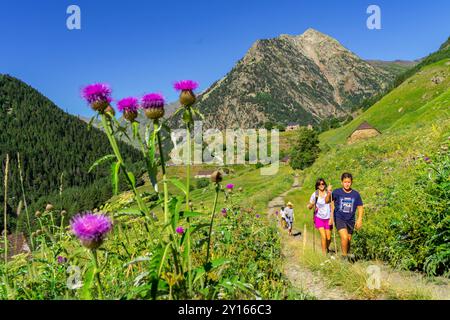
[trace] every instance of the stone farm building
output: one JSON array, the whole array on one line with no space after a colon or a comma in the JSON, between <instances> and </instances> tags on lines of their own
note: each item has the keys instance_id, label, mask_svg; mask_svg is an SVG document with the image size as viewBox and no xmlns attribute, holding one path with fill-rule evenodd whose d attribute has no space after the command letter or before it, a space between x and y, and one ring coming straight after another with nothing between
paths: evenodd
<instances>
[{"instance_id":1,"label":"stone farm building","mask_svg":"<svg viewBox=\"0 0 450 320\"><path fill-rule=\"evenodd\" d=\"M286 131L292 131L296 130L300 128L300 125L296 123L288 123L287 128L286 126Z\"/></svg>"},{"instance_id":2,"label":"stone farm building","mask_svg":"<svg viewBox=\"0 0 450 320\"><path fill-rule=\"evenodd\" d=\"M213 170L201 170L193 177L197 179L204 178L210 178L211 174L215 171Z\"/></svg>"},{"instance_id":3,"label":"stone farm building","mask_svg":"<svg viewBox=\"0 0 450 320\"><path fill-rule=\"evenodd\" d=\"M14 256L16 255L25 253L30 255L31 251L28 245L27 240L24 234L22 233L12 233L14 234L10 234L7 236L8 246L8 260L9 260ZM4 252L3 233L1 236L1 240L0 247L3 252ZM4 253L2 253L0 258L4 259Z\"/></svg>"},{"instance_id":4,"label":"stone farm building","mask_svg":"<svg viewBox=\"0 0 450 320\"><path fill-rule=\"evenodd\" d=\"M365 139L380 135L381 133L380 131L373 127L366 121L365 121L359 125L347 139L349 144Z\"/></svg>"}]
</instances>

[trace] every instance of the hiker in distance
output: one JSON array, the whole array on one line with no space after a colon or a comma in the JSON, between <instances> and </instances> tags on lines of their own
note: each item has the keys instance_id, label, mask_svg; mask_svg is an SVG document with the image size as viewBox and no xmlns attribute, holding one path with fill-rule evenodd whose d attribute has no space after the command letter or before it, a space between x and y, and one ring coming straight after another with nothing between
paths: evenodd
<instances>
[{"instance_id":1,"label":"hiker in distance","mask_svg":"<svg viewBox=\"0 0 450 320\"><path fill-rule=\"evenodd\" d=\"M288 233L290 237L292 234L293 223L294 217L293 205L290 201L289 203L288 201L287 206L284 210L285 212L286 220L288 227Z\"/></svg>"},{"instance_id":2,"label":"hiker in distance","mask_svg":"<svg viewBox=\"0 0 450 320\"><path fill-rule=\"evenodd\" d=\"M331 214L331 204L326 202L327 191L326 189L327 185L324 179L320 178L316 181L315 188L315 192L311 196L309 202L307 206L310 210L314 208L314 212L313 219L315 228L319 231L321 238L321 242L322 252L325 254L329 253L329 248L331 241L331 233L333 226L333 218Z\"/></svg>"},{"instance_id":3,"label":"hiker in distance","mask_svg":"<svg viewBox=\"0 0 450 320\"><path fill-rule=\"evenodd\" d=\"M353 258L353 256L348 256L350 249L350 245L354 229L359 230L362 226L362 220L364 211L361 197L359 193L351 188L353 180L351 173L343 173L341 177L341 181L343 188L340 188L333 191L331 185L328 186L328 193L324 202L329 203L334 202L334 217L335 225L338 231L341 241L342 254L344 258ZM358 211L357 219L356 216L356 211Z\"/></svg>"}]
</instances>

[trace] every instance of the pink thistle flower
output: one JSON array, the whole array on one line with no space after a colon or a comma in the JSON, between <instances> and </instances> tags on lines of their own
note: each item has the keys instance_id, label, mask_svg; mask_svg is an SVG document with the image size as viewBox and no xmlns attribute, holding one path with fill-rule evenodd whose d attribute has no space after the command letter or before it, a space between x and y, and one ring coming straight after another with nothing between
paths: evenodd
<instances>
[{"instance_id":1,"label":"pink thistle flower","mask_svg":"<svg viewBox=\"0 0 450 320\"><path fill-rule=\"evenodd\" d=\"M260 214L256 214L256 218L260 218Z\"/></svg>"},{"instance_id":2,"label":"pink thistle flower","mask_svg":"<svg viewBox=\"0 0 450 320\"><path fill-rule=\"evenodd\" d=\"M109 104L112 100L111 95L111 89L109 85L102 83L95 83L97 84L93 84L85 86L82 90L81 94L84 99L90 104L97 103L101 102Z\"/></svg>"},{"instance_id":3,"label":"pink thistle flower","mask_svg":"<svg viewBox=\"0 0 450 320\"><path fill-rule=\"evenodd\" d=\"M176 82L174 85L174 89L178 91L192 91L197 89L198 88L198 84L196 81L190 80L183 80Z\"/></svg>"},{"instance_id":4,"label":"pink thistle flower","mask_svg":"<svg viewBox=\"0 0 450 320\"><path fill-rule=\"evenodd\" d=\"M180 226L176 228L176 232L181 235L185 232L184 228Z\"/></svg>"},{"instance_id":5,"label":"pink thistle flower","mask_svg":"<svg viewBox=\"0 0 450 320\"><path fill-rule=\"evenodd\" d=\"M227 184L226 187L227 189L232 190L234 188L234 184Z\"/></svg>"},{"instance_id":6,"label":"pink thistle flower","mask_svg":"<svg viewBox=\"0 0 450 320\"><path fill-rule=\"evenodd\" d=\"M157 93L151 93L143 96L141 105L143 109L154 108L163 108L165 103L165 99L164 98L161 94Z\"/></svg>"},{"instance_id":7,"label":"pink thistle flower","mask_svg":"<svg viewBox=\"0 0 450 320\"><path fill-rule=\"evenodd\" d=\"M108 232L110 232L112 228L112 222L110 218L105 215L97 215L90 212L85 213L76 215L71 221L71 228L76 237L81 241L82 245L90 249L97 249L102 243Z\"/></svg>"},{"instance_id":8,"label":"pink thistle flower","mask_svg":"<svg viewBox=\"0 0 450 320\"><path fill-rule=\"evenodd\" d=\"M139 106L138 101L138 99L134 97L129 97L122 99L117 103L118 109L119 111L124 112L135 112L137 111Z\"/></svg>"},{"instance_id":9,"label":"pink thistle flower","mask_svg":"<svg viewBox=\"0 0 450 320\"><path fill-rule=\"evenodd\" d=\"M144 110L145 115L150 119L155 120L156 120L164 116L164 107L165 101L164 97L160 94L156 93L151 93L146 95L142 98L142 101L141 106Z\"/></svg>"}]
</instances>

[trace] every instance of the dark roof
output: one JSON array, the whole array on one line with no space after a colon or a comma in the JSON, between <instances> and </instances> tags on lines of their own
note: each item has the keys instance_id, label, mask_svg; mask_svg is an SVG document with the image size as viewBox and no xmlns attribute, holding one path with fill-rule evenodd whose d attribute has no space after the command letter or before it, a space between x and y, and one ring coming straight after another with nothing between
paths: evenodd
<instances>
[{"instance_id":1,"label":"dark roof","mask_svg":"<svg viewBox=\"0 0 450 320\"><path fill-rule=\"evenodd\" d=\"M372 126L366 121L362 122L352 133L352 134L356 131L360 130L364 130L373 129L379 132L380 134L381 132Z\"/></svg>"},{"instance_id":2,"label":"dark roof","mask_svg":"<svg viewBox=\"0 0 450 320\"><path fill-rule=\"evenodd\" d=\"M288 123L288 126L297 126L300 124L296 123L290 122L292 123Z\"/></svg>"}]
</instances>

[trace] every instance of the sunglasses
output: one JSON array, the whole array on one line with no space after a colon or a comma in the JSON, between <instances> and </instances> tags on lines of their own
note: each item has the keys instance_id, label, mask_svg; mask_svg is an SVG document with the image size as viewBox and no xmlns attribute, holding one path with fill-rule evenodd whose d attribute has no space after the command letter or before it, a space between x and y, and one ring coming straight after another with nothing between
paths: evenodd
<instances>
[{"instance_id":1,"label":"sunglasses","mask_svg":"<svg viewBox=\"0 0 450 320\"><path fill-rule=\"evenodd\" d=\"M322 182L320 183L318 184L320 185L324 185L326 184Z\"/></svg>"}]
</instances>

